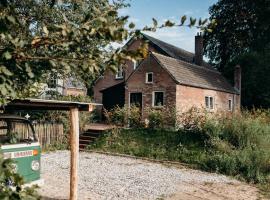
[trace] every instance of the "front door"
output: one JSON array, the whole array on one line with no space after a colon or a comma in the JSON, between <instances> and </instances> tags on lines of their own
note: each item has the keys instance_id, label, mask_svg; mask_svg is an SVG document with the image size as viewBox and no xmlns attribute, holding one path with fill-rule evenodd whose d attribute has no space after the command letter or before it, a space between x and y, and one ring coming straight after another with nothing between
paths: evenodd
<instances>
[{"instance_id":1,"label":"front door","mask_svg":"<svg viewBox=\"0 0 270 200\"><path fill-rule=\"evenodd\" d=\"M135 105L141 108L142 108L142 93L130 93L130 105Z\"/></svg>"}]
</instances>

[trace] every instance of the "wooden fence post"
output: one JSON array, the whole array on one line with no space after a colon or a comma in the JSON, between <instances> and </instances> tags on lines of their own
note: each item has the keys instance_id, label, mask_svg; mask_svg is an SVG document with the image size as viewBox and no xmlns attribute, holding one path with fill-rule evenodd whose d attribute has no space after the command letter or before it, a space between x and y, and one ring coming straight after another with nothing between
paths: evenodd
<instances>
[{"instance_id":1,"label":"wooden fence post","mask_svg":"<svg viewBox=\"0 0 270 200\"><path fill-rule=\"evenodd\" d=\"M70 200L77 200L78 198L78 172L79 152L79 113L78 108L71 108L70 111L70 121L71 125L70 132L70 144L71 150L70 175Z\"/></svg>"}]
</instances>

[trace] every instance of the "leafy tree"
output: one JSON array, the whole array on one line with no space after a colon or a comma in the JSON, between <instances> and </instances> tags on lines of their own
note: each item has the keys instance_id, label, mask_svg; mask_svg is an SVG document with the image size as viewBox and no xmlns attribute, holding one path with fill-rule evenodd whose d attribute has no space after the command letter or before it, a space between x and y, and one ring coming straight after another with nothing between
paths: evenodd
<instances>
[{"instance_id":1,"label":"leafy tree","mask_svg":"<svg viewBox=\"0 0 270 200\"><path fill-rule=\"evenodd\" d=\"M232 0L220 0L209 9L211 15L210 20L216 20L216 25L211 32L205 32L205 55L209 58L211 63L215 65L215 67L230 79L233 80L233 72L235 64L241 64L243 73L242 94L242 105L249 107L255 106L260 107L269 107L270 89L270 70L269 72L270 65L268 57L269 57L270 43L270 0L240 0L236 1Z\"/></svg>"},{"instance_id":2,"label":"leafy tree","mask_svg":"<svg viewBox=\"0 0 270 200\"><path fill-rule=\"evenodd\" d=\"M91 80L95 79L96 75L106 67L115 70L119 64L128 59L143 58L147 53L147 44L143 44L141 48L135 52L131 52L121 49L111 52L108 47L112 42L122 42L132 35L139 35L139 30L135 29L135 24L131 23L126 27L128 16L118 16L118 9L128 6L124 0L108 1L110 0L61 0L63 1L49 0L40 1L32 0L0 0L0 98L2 103L8 98L18 98L31 95L37 91L39 87L36 83L45 82L49 73L56 72L64 77L71 74L87 83ZM178 24L167 20L164 24L158 25L157 20L153 19L153 26L149 27L145 26L142 30L154 31L158 28L176 26L203 27L207 22L207 20L197 20L190 17L189 24L184 24L187 20L186 16L183 16Z\"/></svg>"},{"instance_id":3,"label":"leafy tree","mask_svg":"<svg viewBox=\"0 0 270 200\"><path fill-rule=\"evenodd\" d=\"M106 47L112 42L125 40L128 36L128 32L124 27L128 17L118 17L117 10L126 5L120 1L110 4L108 0L94 0L74 1L70 0L62 1L42 1L28 0L24 1L16 0L4 0L0 2L0 58L1 73L0 78L0 93L1 99L6 99L7 96L14 97L23 95L34 82L39 82L45 79L48 72L55 71L63 76L73 73L85 80L106 65L113 68L121 59L121 54L107 54Z\"/></svg>"}]
</instances>

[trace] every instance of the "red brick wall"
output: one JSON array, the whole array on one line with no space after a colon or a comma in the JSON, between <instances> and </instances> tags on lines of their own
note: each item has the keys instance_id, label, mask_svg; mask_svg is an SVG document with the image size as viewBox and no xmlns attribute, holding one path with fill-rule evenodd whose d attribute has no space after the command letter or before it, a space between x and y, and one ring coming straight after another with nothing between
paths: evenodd
<instances>
[{"instance_id":1,"label":"red brick wall","mask_svg":"<svg viewBox=\"0 0 270 200\"><path fill-rule=\"evenodd\" d=\"M115 79L115 75L112 71L108 70L106 70L103 77L100 78L96 83L94 87L94 98L95 102L100 103L102 103L102 93L99 92L99 91L107 88L122 82L123 81L125 80L121 79ZM127 79L134 70L134 65L132 61L128 60L127 61L125 65L125 79ZM129 45L128 50L135 50L139 48L142 41L143 40L139 39L134 41ZM158 51L154 49L155 48L149 45L149 51L155 52L159 52Z\"/></svg>"},{"instance_id":2,"label":"red brick wall","mask_svg":"<svg viewBox=\"0 0 270 200\"><path fill-rule=\"evenodd\" d=\"M170 106L174 107L175 105L176 91L176 86L175 82L171 77L156 61L152 56L150 56L146 59L145 59L138 69L135 72L127 81L125 97L125 104L129 105L129 94L133 92L142 92L142 109L144 110L148 107L152 107L152 97L153 91L164 91L164 102L166 106ZM153 83L145 83L146 75L147 72L153 72ZM143 116L144 117L146 117L145 112Z\"/></svg>"},{"instance_id":3,"label":"red brick wall","mask_svg":"<svg viewBox=\"0 0 270 200\"><path fill-rule=\"evenodd\" d=\"M85 96L87 92L85 91L87 90L82 89L72 88L68 88L64 90L64 94L66 95L79 96L80 95Z\"/></svg>"},{"instance_id":4,"label":"red brick wall","mask_svg":"<svg viewBox=\"0 0 270 200\"><path fill-rule=\"evenodd\" d=\"M230 98L233 102L234 108L238 110L240 108L239 103L239 95L236 95L224 92L193 87L181 85L177 85L176 90L176 108L178 112L184 112L191 108L192 107L205 108L205 96L212 96L214 99L214 110L212 111L221 111L225 112L228 111L228 105L229 105L228 101Z\"/></svg>"}]
</instances>

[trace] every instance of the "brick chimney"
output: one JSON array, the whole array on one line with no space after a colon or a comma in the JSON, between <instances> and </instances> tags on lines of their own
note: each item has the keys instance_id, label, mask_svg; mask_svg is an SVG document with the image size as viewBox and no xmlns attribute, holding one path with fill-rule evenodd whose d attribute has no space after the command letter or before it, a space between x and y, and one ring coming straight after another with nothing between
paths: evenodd
<instances>
[{"instance_id":1,"label":"brick chimney","mask_svg":"<svg viewBox=\"0 0 270 200\"><path fill-rule=\"evenodd\" d=\"M200 31L195 37L195 54L194 63L201 66L203 63L203 37Z\"/></svg>"},{"instance_id":2,"label":"brick chimney","mask_svg":"<svg viewBox=\"0 0 270 200\"><path fill-rule=\"evenodd\" d=\"M240 65L236 65L234 71L234 85L235 89L237 89L240 93L241 95L241 72L242 74L241 70L241 66Z\"/></svg>"}]
</instances>

